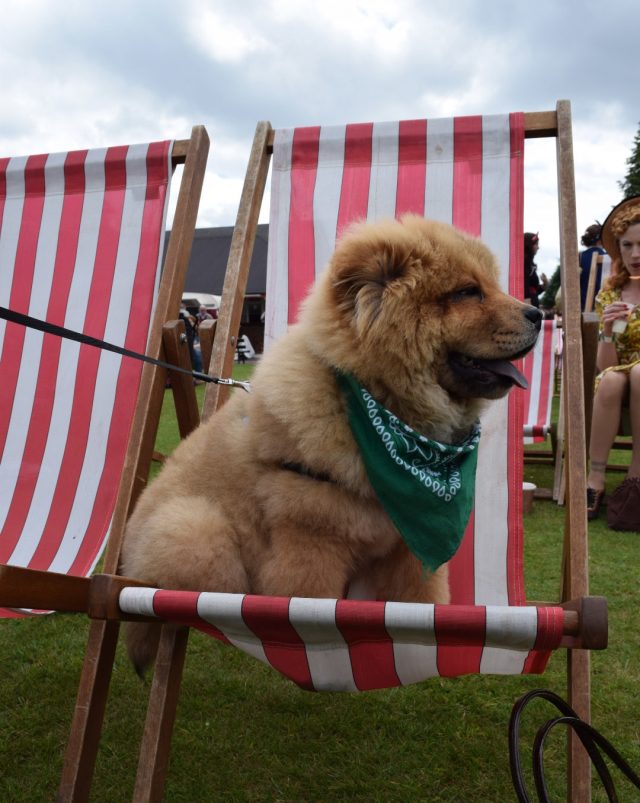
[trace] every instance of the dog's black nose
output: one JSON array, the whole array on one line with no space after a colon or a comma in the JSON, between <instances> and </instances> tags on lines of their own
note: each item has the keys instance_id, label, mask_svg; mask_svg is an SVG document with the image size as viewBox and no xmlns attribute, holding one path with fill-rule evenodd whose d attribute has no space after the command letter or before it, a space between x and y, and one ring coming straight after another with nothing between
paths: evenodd
<instances>
[{"instance_id":1,"label":"dog's black nose","mask_svg":"<svg viewBox=\"0 0 640 803\"><path fill-rule=\"evenodd\" d=\"M530 321L535 325L538 330L540 329L543 316L539 309L530 305L525 308L524 313L525 318Z\"/></svg>"}]
</instances>

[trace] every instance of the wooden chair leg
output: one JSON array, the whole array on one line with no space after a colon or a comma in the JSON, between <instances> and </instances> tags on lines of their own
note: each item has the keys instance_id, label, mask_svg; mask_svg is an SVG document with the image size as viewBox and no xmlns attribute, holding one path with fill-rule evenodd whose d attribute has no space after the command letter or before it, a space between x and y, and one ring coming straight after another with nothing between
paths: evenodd
<instances>
[{"instance_id":1,"label":"wooden chair leg","mask_svg":"<svg viewBox=\"0 0 640 803\"><path fill-rule=\"evenodd\" d=\"M140 751L137 775L133 799L137 803L151 803L162 800L166 775L168 768L172 733L175 719L189 632L189 628L163 625L156 659L153 679Z\"/></svg>"},{"instance_id":2,"label":"wooden chair leg","mask_svg":"<svg viewBox=\"0 0 640 803\"><path fill-rule=\"evenodd\" d=\"M554 477L552 497L555 502L559 505L563 505L565 500L565 473L564 452L565 448L564 437L565 430L564 411L564 390L561 386L560 393L560 397L559 416L557 426L555 430L555 456Z\"/></svg>"},{"instance_id":3,"label":"wooden chair leg","mask_svg":"<svg viewBox=\"0 0 640 803\"><path fill-rule=\"evenodd\" d=\"M200 424L200 415L192 377L176 372L171 372L171 385L174 401L180 437L184 438ZM192 369L186 338L184 323L181 319L165 323L163 330L163 345L167 361L188 370Z\"/></svg>"},{"instance_id":4,"label":"wooden chair leg","mask_svg":"<svg viewBox=\"0 0 640 803\"><path fill-rule=\"evenodd\" d=\"M586 650L568 650L568 690L569 704L585 722L590 723L590 693L591 689L590 666L590 652ZM573 729L569 729L568 752L568 781L567 800L571 803L589 803L591 799L591 763L587 753Z\"/></svg>"},{"instance_id":5,"label":"wooden chair leg","mask_svg":"<svg viewBox=\"0 0 640 803\"><path fill-rule=\"evenodd\" d=\"M88 801L98 748L112 671L119 631L119 623L115 621L92 620L76 703L57 801Z\"/></svg>"},{"instance_id":6,"label":"wooden chair leg","mask_svg":"<svg viewBox=\"0 0 640 803\"><path fill-rule=\"evenodd\" d=\"M216 327L216 320L210 319L206 319L199 324L198 331L200 341L203 364L203 370L209 373L209 366L211 358Z\"/></svg>"}]
</instances>

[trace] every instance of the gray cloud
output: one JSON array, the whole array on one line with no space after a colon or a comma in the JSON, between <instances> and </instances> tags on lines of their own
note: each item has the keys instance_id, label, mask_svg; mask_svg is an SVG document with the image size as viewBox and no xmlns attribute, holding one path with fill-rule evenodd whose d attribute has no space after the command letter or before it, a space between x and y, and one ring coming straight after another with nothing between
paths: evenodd
<instances>
[{"instance_id":1,"label":"gray cloud","mask_svg":"<svg viewBox=\"0 0 640 803\"><path fill-rule=\"evenodd\" d=\"M4 7L0 54L0 150L5 154L42 151L187 135L192 124L205 123L213 141L201 218L204 225L233 223L253 129L260 118L281 126L554 108L559 97L572 100L576 146L579 227L585 226L619 199L616 181L622 178L640 116L635 78L635 8L630 0L612 0L604 7L596 2L501 0L495 2L398 0L393 4L379 0L243 0L242 4L211 0L186 0L179 5L162 0L68 2L64 6L40 0L13 1ZM535 181L526 210L526 225L542 232L541 262L550 268L557 258L557 226L553 203L554 164L542 169L534 145L526 174Z\"/></svg>"}]
</instances>

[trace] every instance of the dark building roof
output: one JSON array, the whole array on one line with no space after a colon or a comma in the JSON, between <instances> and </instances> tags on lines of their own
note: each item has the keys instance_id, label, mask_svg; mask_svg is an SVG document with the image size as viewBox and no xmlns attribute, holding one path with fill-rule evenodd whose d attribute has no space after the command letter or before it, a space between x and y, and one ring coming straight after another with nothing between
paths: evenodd
<instances>
[{"instance_id":1,"label":"dark building roof","mask_svg":"<svg viewBox=\"0 0 640 803\"><path fill-rule=\"evenodd\" d=\"M190 259L185 286L185 291L209 293L221 295L233 231L233 226L228 227L204 228L196 229ZM250 268L246 292L248 294L266 294L266 277L268 234L268 224L258 224L255 242Z\"/></svg>"}]
</instances>

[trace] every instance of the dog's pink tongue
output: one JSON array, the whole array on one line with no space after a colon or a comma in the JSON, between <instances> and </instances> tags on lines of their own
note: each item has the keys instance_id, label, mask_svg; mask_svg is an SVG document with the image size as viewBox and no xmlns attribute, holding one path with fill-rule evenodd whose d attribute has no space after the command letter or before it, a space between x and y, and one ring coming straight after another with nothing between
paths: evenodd
<instances>
[{"instance_id":1,"label":"dog's pink tongue","mask_svg":"<svg viewBox=\"0 0 640 803\"><path fill-rule=\"evenodd\" d=\"M524 389L528 389L528 382L524 376L511 362L504 360L488 360L484 362L484 366L493 372L511 379L517 385Z\"/></svg>"}]
</instances>

